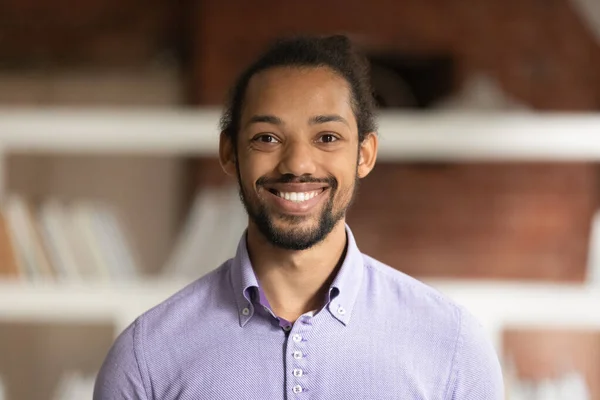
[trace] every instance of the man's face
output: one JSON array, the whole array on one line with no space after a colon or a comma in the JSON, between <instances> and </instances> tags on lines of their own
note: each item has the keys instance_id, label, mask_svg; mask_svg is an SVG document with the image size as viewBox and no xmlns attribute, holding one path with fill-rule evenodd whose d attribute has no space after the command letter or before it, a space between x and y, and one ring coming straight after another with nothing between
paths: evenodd
<instances>
[{"instance_id":1,"label":"man's face","mask_svg":"<svg viewBox=\"0 0 600 400\"><path fill-rule=\"evenodd\" d=\"M251 222L270 243L281 248L299 250L307 249L323 240L337 224L344 220L346 211L352 201L358 181L357 169L359 148L356 119L352 110L349 86L345 80L328 68L273 68L255 75L248 84L237 143L237 172L241 197Z\"/></svg>"}]
</instances>

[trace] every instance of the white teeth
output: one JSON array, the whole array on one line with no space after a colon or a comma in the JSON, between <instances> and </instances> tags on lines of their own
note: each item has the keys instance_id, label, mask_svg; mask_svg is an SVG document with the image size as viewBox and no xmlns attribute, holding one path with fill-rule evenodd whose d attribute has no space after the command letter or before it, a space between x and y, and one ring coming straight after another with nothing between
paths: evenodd
<instances>
[{"instance_id":1,"label":"white teeth","mask_svg":"<svg viewBox=\"0 0 600 400\"><path fill-rule=\"evenodd\" d=\"M302 202L310 199L314 197L320 193L320 191L314 191L310 192L277 192L278 196L290 201L295 202Z\"/></svg>"}]
</instances>

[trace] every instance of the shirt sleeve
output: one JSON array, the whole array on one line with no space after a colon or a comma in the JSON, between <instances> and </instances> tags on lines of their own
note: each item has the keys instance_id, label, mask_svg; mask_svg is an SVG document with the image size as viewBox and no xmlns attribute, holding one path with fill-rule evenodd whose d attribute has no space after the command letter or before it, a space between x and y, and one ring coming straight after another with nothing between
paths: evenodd
<instances>
[{"instance_id":1,"label":"shirt sleeve","mask_svg":"<svg viewBox=\"0 0 600 400\"><path fill-rule=\"evenodd\" d=\"M136 329L138 325L138 321L136 321L121 333L111 348L100 370L95 382L93 400L111 400L115 399L134 400L147 400L147 397L138 360L136 356Z\"/></svg>"},{"instance_id":2,"label":"shirt sleeve","mask_svg":"<svg viewBox=\"0 0 600 400\"><path fill-rule=\"evenodd\" d=\"M504 400L504 386L501 368L497 355L490 341L479 322L467 311L461 308L461 325L457 343L453 370L448 399L455 400Z\"/></svg>"}]
</instances>

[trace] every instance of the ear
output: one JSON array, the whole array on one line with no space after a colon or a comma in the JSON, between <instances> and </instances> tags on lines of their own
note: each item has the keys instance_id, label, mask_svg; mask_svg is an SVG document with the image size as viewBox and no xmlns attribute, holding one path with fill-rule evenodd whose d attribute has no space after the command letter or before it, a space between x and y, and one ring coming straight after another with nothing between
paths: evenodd
<instances>
[{"instance_id":1,"label":"ear","mask_svg":"<svg viewBox=\"0 0 600 400\"><path fill-rule=\"evenodd\" d=\"M225 132L221 132L220 136L219 147L219 158L220 164L222 168L227 175L235 177L236 175L236 165L237 161L233 143L229 136Z\"/></svg>"},{"instance_id":2,"label":"ear","mask_svg":"<svg viewBox=\"0 0 600 400\"><path fill-rule=\"evenodd\" d=\"M358 173L359 178L363 178L367 176L371 171L374 168L377 156L378 142L378 137L376 132L371 132L366 135L363 141L359 146Z\"/></svg>"}]
</instances>

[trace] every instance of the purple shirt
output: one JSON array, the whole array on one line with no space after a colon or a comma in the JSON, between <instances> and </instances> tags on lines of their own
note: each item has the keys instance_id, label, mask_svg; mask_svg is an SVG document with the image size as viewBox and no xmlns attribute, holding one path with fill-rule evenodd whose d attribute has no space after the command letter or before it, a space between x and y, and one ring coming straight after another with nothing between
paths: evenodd
<instances>
[{"instance_id":1,"label":"purple shirt","mask_svg":"<svg viewBox=\"0 0 600 400\"><path fill-rule=\"evenodd\" d=\"M141 316L119 336L109 353L97 378L94 395L95 400L133 399L180 400L283 399L340 399L503 400L503 383L498 359L484 331L471 315L430 287L361 253L348 226L346 257L328 293L325 306L313 315L307 313L290 325L274 316L258 289L258 282L248 257L245 236L240 241L235 257Z\"/></svg>"}]
</instances>

